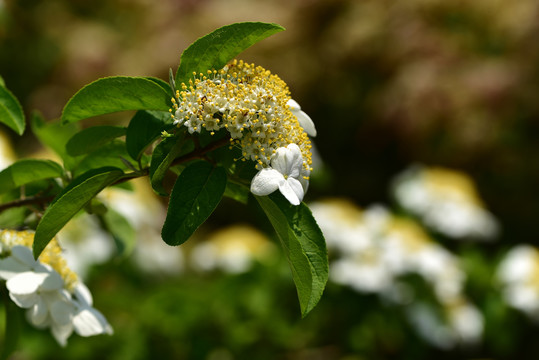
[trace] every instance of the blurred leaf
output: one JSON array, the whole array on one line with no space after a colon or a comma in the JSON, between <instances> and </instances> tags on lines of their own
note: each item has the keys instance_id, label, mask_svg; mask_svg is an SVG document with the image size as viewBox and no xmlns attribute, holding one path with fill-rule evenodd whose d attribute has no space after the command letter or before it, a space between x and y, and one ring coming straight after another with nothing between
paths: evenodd
<instances>
[{"instance_id":1,"label":"blurred leaf","mask_svg":"<svg viewBox=\"0 0 539 360\"><path fill-rule=\"evenodd\" d=\"M8 297L9 296L6 289L2 289L2 297L4 298L5 312L5 322L4 341L0 345L0 360L9 359L11 354L17 349L17 343L18 343L21 331L21 320L20 311L16 304L11 301Z\"/></svg>"},{"instance_id":2,"label":"blurred leaf","mask_svg":"<svg viewBox=\"0 0 539 360\"><path fill-rule=\"evenodd\" d=\"M220 69L224 66L231 60L243 51L256 43L271 35L284 30L282 26L270 23L254 22L244 22L224 26L203 37L199 38L182 53L180 63L176 75L176 86L179 87L182 82L187 83L188 79L193 76L193 72L200 73L204 73L208 70L213 69Z\"/></svg>"},{"instance_id":3,"label":"blurred leaf","mask_svg":"<svg viewBox=\"0 0 539 360\"><path fill-rule=\"evenodd\" d=\"M107 229L112 235L118 248L119 255L129 256L134 249L136 238L136 234L135 230L128 220L122 215L109 207L103 217Z\"/></svg>"},{"instance_id":4,"label":"blurred leaf","mask_svg":"<svg viewBox=\"0 0 539 360\"><path fill-rule=\"evenodd\" d=\"M27 159L23 159L12 164L0 172L0 193L4 193L13 189L35 181L51 178L62 177L63 173L63 168L58 164L49 160Z\"/></svg>"},{"instance_id":5,"label":"blurred leaf","mask_svg":"<svg viewBox=\"0 0 539 360\"><path fill-rule=\"evenodd\" d=\"M37 227L34 239L33 252L36 259L49 242L65 224L95 196L106 187L122 177L123 173L120 169L109 167L105 167L89 171L73 180L71 184L62 191L49 206L43 215Z\"/></svg>"},{"instance_id":6,"label":"blurred leaf","mask_svg":"<svg viewBox=\"0 0 539 360\"><path fill-rule=\"evenodd\" d=\"M308 207L303 202L298 206L291 205L286 199L279 194L275 193L269 196L255 196L277 233L279 237L290 266L298 294L302 314L303 318L316 306L324 290L328 277L328 256L324 237Z\"/></svg>"},{"instance_id":7,"label":"blurred leaf","mask_svg":"<svg viewBox=\"0 0 539 360\"><path fill-rule=\"evenodd\" d=\"M34 111L31 118L31 125L32 131L41 142L46 146L51 149L62 158L66 169L71 170L79 160L78 158L71 156L67 153L66 146L69 139L73 137L76 133L80 131L80 125L75 123L64 125L58 122L54 122L46 123L40 114Z\"/></svg>"},{"instance_id":8,"label":"blurred leaf","mask_svg":"<svg viewBox=\"0 0 539 360\"><path fill-rule=\"evenodd\" d=\"M215 167L210 163L203 161L199 161L190 165L181 173L176 182L172 191L169 203L166 219L162 231L162 237L165 242L170 245L179 245L185 242L195 231L211 214L214 211L221 199L225 190L227 179L226 171L221 167Z\"/></svg>"},{"instance_id":9,"label":"blurred leaf","mask_svg":"<svg viewBox=\"0 0 539 360\"><path fill-rule=\"evenodd\" d=\"M97 80L87 85L81 89L71 98L63 109L62 118L63 123L75 122L87 118L120 111L131 110L156 110L167 111L170 107L170 96L157 82L141 77L132 77L116 76Z\"/></svg>"},{"instance_id":10,"label":"blurred leaf","mask_svg":"<svg viewBox=\"0 0 539 360\"><path fill-rule=\"evenodd\" d=\"M126 142L119 140L113 140L113 141L102 146L84 157L74 169L76 176L92 169L108 166L119 168L123 170L130 170L132 166L128 166L126 162L129 157L126 148Z\"/></svg>"},{"instance_id":11,"label":"blurred leaf","mask_svg":"<svg viewBox=\"0 0 539 360\"><path fill-rule=\"evenodd\" d=\"M131 120L127 128L126 139L126 145L128 153L133 159L138 160L145 149L154 141L159 138L160 134L166 127L171 126L172 119L169 112L149 111L138 111Z\"/></svg>"},{"instance_id":12,"label":"blurred leaf","mask_svg":"<svg viewBox=\"0 0 539 360\"><path fill-rule=\"evenodd\" d=\"M1 85L0 83L0 122L5 124L13 130L19 135L23 134L25 127L25 122L24 113L20 104L16 98L8 89L3 86L3 80Z\"/></svg>"},{"instance_id":13,"label":"blurred leaf","mask_svg":"<svg viewBox=\"0 0 539 360\"><path fill-rule=\"evenodd\" d=\"M181 139L174 137L172 138L167 138L157 145L152 154L152 158L149 173L150 180L152 187L156 193L162 196L168 196L168 192L164 188L162 184L164 178L167 171L174 160L181 152L183 147L183 143Z\"/></svg>"},{"instance_id":14,"label":"blurred leaf","mask_svg":"<svg viewBox=\"0 0 539 360\"><path fill-rule=\"evenodd\" d=\"M228 197L237 201L244 204L247 204L250 191L249 188L244 185L234 182L229 179L225 191L224 196Z\"/></svg>"},{"instance_id":15,"label":"blurred leaf","mask_svg":"<svg viewBox=\"0 0 539 360\"><path fill-rule=\"evenodd\" d=\"M94 126L85 129L77 133L69 139L66 145L67 153L72 156L76 156L86 154L98 149L103 145L118 137L122 136L126 134L126 128L117 126Z\"/></svg>"}]
</instances>

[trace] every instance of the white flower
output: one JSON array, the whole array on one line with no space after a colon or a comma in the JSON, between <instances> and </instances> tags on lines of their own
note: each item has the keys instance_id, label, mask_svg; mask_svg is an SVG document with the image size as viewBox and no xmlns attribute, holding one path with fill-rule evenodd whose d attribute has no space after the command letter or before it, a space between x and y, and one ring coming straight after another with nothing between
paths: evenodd
<instances>
[{"instance_id":1,"label":"white flower","mask_svg":"<svg viewBox=\"0 0 539 360\"><path fill-rule=\"evenodd\" d=\"M286 102L293 115L295 115L300 125L305 131L305 132L312 137L316 137L317 133L315 126L312 120L306 113L302 111L300 106L295 100L291 99Z\"/></svg>"},{"instance_id":2,"label":"white flower","mask_svg":"<svg viewBox=\"0 0 539 360\"><path fill-rule=\"evenodd\" d=\"M275 154L271 157L271 167L260 170L253 179L251 185L251 192L256 195L263 196L269 195L278 189L291 204L295 205L299 205L303 199L307 184L303 175L309 171L304 169L303 158L299 147L295 144L289 144L286 148L282 147L277 149Z\"/></svg>"},{"instance_id":3,"label":"white flower","mask_svg":"<svg viewBox=\"0 0 539 360\"><path fill-rule=\"evenodd\" d=\"M81 336L90 336L100 334L112 334L112 329L102 314L92 307L92 301L90 293L84 284L77 282L72 294L66 289L66 285L61 275L49 265L40 263L34 259L30 248L22 245L16 245L11 248L11 255L0 260L0 278L4 279L11 299L21 308L28 309L26 315L29 322L39 328L50 328L53 335L61 346L66 346L68 338L74 330Z\"/></svg>"}]
</instances>

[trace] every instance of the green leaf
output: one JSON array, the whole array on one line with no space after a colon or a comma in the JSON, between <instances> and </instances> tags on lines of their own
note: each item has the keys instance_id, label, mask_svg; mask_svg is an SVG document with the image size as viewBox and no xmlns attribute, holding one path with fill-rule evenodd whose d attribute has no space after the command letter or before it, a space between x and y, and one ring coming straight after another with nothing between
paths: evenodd
<instances>
[{"instance_id":1,"label":"green leaf","mask_svg":"<svg viewBox=\"0 0 539 360\"><path fill-rule=\"evenodd\" d=\"M27 159L23 159L12 164L0 172L0 193L4 193L19 187L35 181L52 178L62 177L63 173L63 168L58 164L49 160Z\"/></svg>"},{"instance_id":2,"label":"green leaf","mask_svg":"<svg viewBox=\"0 0 539 360\"><path fill-rule=\"evenodd\" d=\"M248 204L248 199L250 192L249 188L242 184L233 181L229 179L225 191L224 196L228 197L237 201L244 204Z\"/></svg>"},{"instance_id":3,"label":"green leaf","mask_svg":"<svg viewBox=\"0 0 539 360\"><path fill-rule=\"evenodd\" d=\"M125 142L118 140L113 140L112 142L103 145L98 149L82 158L77 166L73 170L76 176L92 169L108 166L119 168L123 170L132 170L133 166L128 166L127 163L129 156L126 150Z\"/></svg>"},{"instance_id":4,"label":"green leaf","mask_svg":"<svg viewBox=\"0 0 539 360\"><path fill-rule=\"evenodd\" d=\"M128 126L126 136L126 146L128 152L133 159L138 160L145 149L158 138L163 130L171 126L172 120L169 112L147 111L138 111L131 120Z\"/></svg>"},{"instance_id":5,"label":"green leaf","mask_svg":"<svg viewBox=\"0 0 539 360\"><path fill-rule=\"evenodd\" d=\"M163 80L158 78L152 77L144 77L147 79L154 82L155 83L161 87L167 93L169 97L168 98L170 99L175 96L174 95L174 94L170 85L170 84Z\"/></svg>"},{"instance_id":6,"label":"green leaf","mask_svg":"<svg viewBox=\"0 0 539 360\"><path fill-rule=\"evenodd\" d=\"M17 349L17 346L21 332L21 315L20 310L15 303L10 300L7 289L0 289L4 300L5 324L4 337L4 341L0 343L0 360L5 360L9 359L11 354Z\"/></svg>"},{"instance_id":7,"label":"green leaf","mask_svg":"<svg viewBox=\"0 0 539 360\"><path fill-rule=\"evenodd\" d=\"M81 89L71 98L63 109L62 118L63 123L75 122L83 119L96 116L120 111L131 110L156 110L167 111L170 107L170 96L161 85L149 79L140 77L130 77L118 76L103 78L95 81L87 85Z\"/></svg>"},{"instance_id":8,"label":"green leaf","mask_svg":"<svg viewBox=\"0 0 539 360\"><path fill-rule=\"evenodd\" d=\"M176 182L172 191L169 203L166 220L162 229L162 238L167 244L175 246L184 243L195 231L211 214L214 211L221 199L225 190L227 179L226 171L221 167L213 167L213 165L204 161L199 161L190 165L181 173Z\"/></svg>"},{"instance_id":9,"label":"green leaf","mask_svg":"<svg viewBox=\"0 0 539 360\"><path fill-rule=\"evenodd\" d=\"M86 154L98 149L103 145L118 137L122 136L126 134L126 128L117 126L94 126L85 129L77 133L72 137L69 140L66 145L66 150L69 155L76 156Z\"/></svg>"},{"instance_id":10,"label":"green leaf","mask_svg":"<svg viewBox=\"0 0 539 360\"><path fill-rule=\"evenodd\" d=\"M152 187L156 193L162 196L167 196L168 193L163 186L163 180L167 171L174 160L182 151L184 147L183 139L174 137L165 139L157 145L153 152L149 172L149 176Z\"/></svg>"},{"instance_id":11,"label":"green leaf","mask_svg":"<svg viewBox=\"0 0 539 360\"><path fill-rule=\"evenodd\" d=\"M70 170L77 164L80 159L69 155L66 150L66 145L69 139L73 137L76 133L80 131L80 126L76 123L64 125L58 122L52 122L46 123L39 113L34 112L30 120L32 131L41 142L61 157L67 170Z\"/></svg>"},{"instance_id":12,"label":"green leaf","mask_svg":"<svg viewBox=\"0 0 539 360\"><path fill-rule=\"evenodd\" d=\"M25 129L25 122L24 113L20 104L14 95L6 88L2 85L0 85L0 122L5 124L17 133L17 134L22 135Z\"/></svg>"},{"instance_id":13,"label":"green leaf","mask_svg":"<svg viewBox=\"0 0 539 360\"><path fill-rule=\"evenodd\" d=\"M176 86L179 88L182 82L186 83L193 76L193 72L200 73L204 73L208 70L213 69L220 69L244 50L271 35L284 30L282 26L273 23L251 22L244 22L224 26L197 40L192 44L182 53L180 63L176 75Z\"/></svg>"},{"instance_id":14,"label":"green leaf","mask_svg":"<svg viewBox=\"0 0 539 360\"><path fill-rule=\"evenodd\" d=\"M62 191L55 199L47 209L37 227L34 238L33 251L35 258L37 258L49 242L67 222L91 200L95 196L102 190L122 177L123 173L120 169L108 167L92 170L73 180L71 184Z\"/></svg>"},{"instance_id":15,"label":"green leaf","mask_svg":"<svg viewBox=\"0 0 539 360\"><path fill-rule=\"evenodd\" d=\"M133 250L135 245L136 235L135 230L128 220L124 216L110 208L109 207L103 217L104 222L108 231L111 233L118 248L119 255L129 256Z\"/></svg>"},{"instance_id":16,"label":"green leaf","mask_svg":"<svg viewBox=\"0 0 539 360\"><path fill-rule=\"evenodd\" d=\"M324 290L328 277L328 259L325 241L321 231L307 206L303 203L298 206L293 206L284 197L275 193L269 196L255 196L277 233L290 266L298 294L302 314L303 318L316 306Z\"/></svg>"}]
</instances>

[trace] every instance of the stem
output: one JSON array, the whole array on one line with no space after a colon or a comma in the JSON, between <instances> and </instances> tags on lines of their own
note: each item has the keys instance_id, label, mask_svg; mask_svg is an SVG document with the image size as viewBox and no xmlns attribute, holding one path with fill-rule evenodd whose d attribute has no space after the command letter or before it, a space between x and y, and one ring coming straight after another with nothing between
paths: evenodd
<instances>
[{"instance_id":1,"label":"stem","mask_svg":"<svg viewBox=\"0 0 539 360\"><path fill-rule=\"evenodd\" d=\"M170 166L173 166L193 160L204 158L204 155L210 152L228 144L230 140L228 136L224 138L214 142L203 148L198 148L191 153L182 156L174 160ZM50 196L36 196L19 199L4 204L0 204L0 213L11 208L13 208L30 205L44 205L53 200L55 196L48 195ZM149 166L139 171L126 174L126 175L112 184L115 185L137 178L149 175Z\"/></svg>"}]
</instances>

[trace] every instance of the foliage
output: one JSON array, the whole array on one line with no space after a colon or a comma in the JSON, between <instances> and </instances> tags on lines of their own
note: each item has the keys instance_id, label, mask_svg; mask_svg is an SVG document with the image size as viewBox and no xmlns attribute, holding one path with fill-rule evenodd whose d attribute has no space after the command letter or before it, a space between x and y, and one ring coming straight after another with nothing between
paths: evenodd
<instances>
[{"instance_id":1,"label":"foliage","mask_svg":"<svg viewBox=\"0 0 539 360\"><path fill-rule=\"evenodd\" d=\"M65 105L59 122L47 122L38 114L32 115L32 129L39 140L62 157L63 165L48 160L24 159L15 162L0 173L0 187L2 193L22 194L21 199L13 196L3 198L2 210L28 205L28 211L19 214L19 226L32 226L27 217L33 210L39 217L34 236L33 251L36 260L55 235L72 219L81 212L98 215L125 251L131 251L133 244L133 231L123 217L96 200L96 196L106 188L122 184L136 178L148 176L152 187L157 194L169 198L168 212L162 230L162 238L169 245L182 245L215 210L223 196L247 203L252 173L235 164L235 151L224 152L221 148L230 146L230 138L223 134L189 134L186 128L173 126L169 111L176 84L189 81L192 75L223 67L242 51L261 40L284 29L276 24L248 22L225 26L199 39L184 51L176 74L170 84L157 78L117 76L98 79L79 90ZM328 278L327 255L323 236L306 205L290 206L280 194L267 198L256 197L281 239L297 287L302 316L306 316L318 303ZM0 89L0 120L19 134L24 131L24 115L21 107L13 95L2 85ZM128 110L137 110L127 128L119 126L92 126L81 130L77 124L80 120ZM178 175L170 195L162 180L171 173ZM31 194L24 192L32 188Z\"/></svg>"}]
</instances>

